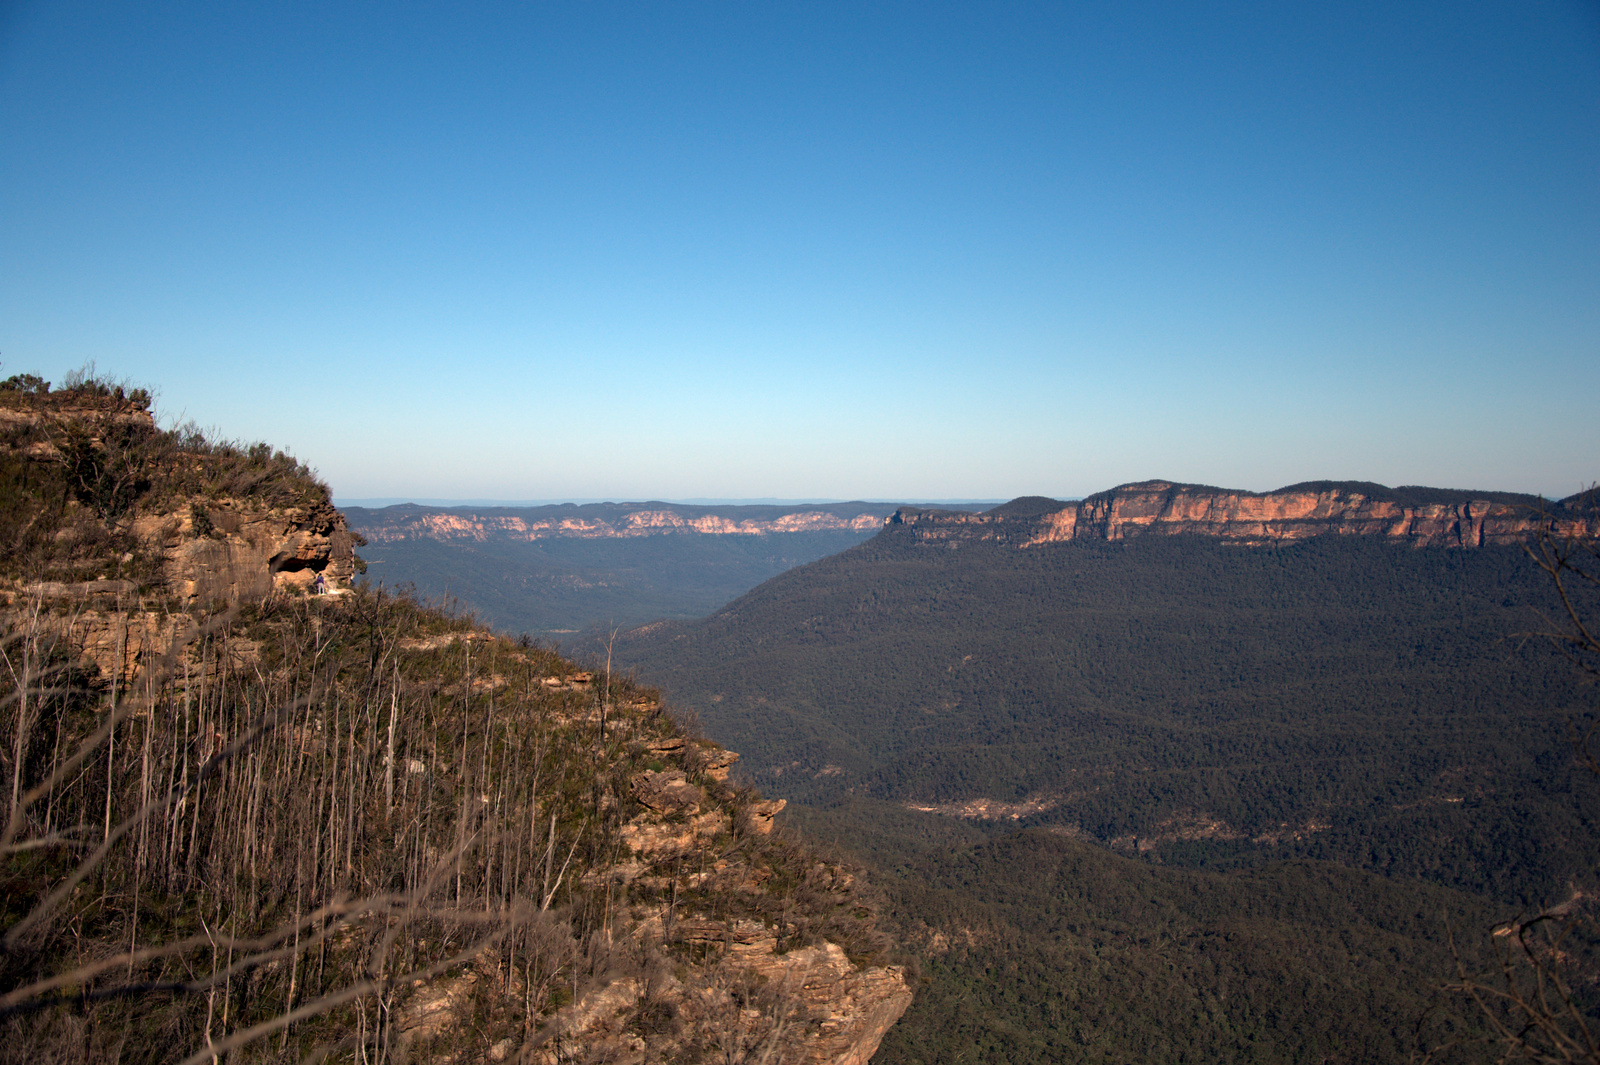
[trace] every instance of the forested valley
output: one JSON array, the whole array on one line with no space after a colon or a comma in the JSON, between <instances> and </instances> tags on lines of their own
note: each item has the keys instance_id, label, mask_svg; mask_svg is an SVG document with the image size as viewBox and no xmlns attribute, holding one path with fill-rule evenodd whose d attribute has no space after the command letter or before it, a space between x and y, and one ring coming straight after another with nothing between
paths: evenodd
<instances>
[{"instance_id":1,"label":"forested valley","mask_svg":"<svg viewBox=\"0 0 1600 1065\"><path fill-rule=\"evenodd\" d=\"M525 507L425 507L408 504L382 508L344 507L351 529L366 537L370 581L390 587L405 585L425 601L452 604L503 631L526 634L580 653L592 651L610 631L656 620L699 618L788 568L835 554L872 536L894 505L855 503L804 505L693 505L648 502L627 504L571 504Z\"/></svg>"},{"instance_id":2,"label":"forested valley","mask_svg":"<svg viewBox=\"0 0 1600 1065\"><path fill-rule=\"evenodd\" d=\"M777 577L703 621L659 626L619 639L620 659L699 714L709 732L746 751L749 779L791 800L794 823L869 860L892 896L900 933L923 953L922 992L876 1061L1403 1061L1416 1052L1484 1061L1485 1016L1444 985L1495 970L1493 926L1553 905L1588 906L1595 884L1600 782L1575 753L1572 737L1594 724L1594 693L1581 670L1536 633L1565 618L1550 579L1519 546L1421 549L1350 535L1250 548L1195 535L1018 547L984 542L929 546L892 525L869 543ZM1593 948L1585 923L1568 933L1569 959L1589 967ZM1568 582L1585 617L1600 616L1591 586Z\"/></svg>"}]
</instances>

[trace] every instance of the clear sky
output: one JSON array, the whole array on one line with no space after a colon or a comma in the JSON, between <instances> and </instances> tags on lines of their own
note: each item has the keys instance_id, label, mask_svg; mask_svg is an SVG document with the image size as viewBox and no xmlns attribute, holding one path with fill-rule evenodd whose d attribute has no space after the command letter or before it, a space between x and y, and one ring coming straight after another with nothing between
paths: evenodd
<instances>
[{"instance_id":1,"label":"clear sky","mask_svg":"<svg viewBox=\"0 0 1600 1065\"><path fill-rule=\"evenodd\" d=\"M161 414L284 446L322 472L339 496L520 499L729 497L932 498L1076 495L1154 476L1260 490L1320 477L1569 494L1600 476L1600 4L1575 0L1301 3L430 3L0 2L0 363L55 379L92 358L101 371L156 388Z\"/></svg>"}]
</instances>

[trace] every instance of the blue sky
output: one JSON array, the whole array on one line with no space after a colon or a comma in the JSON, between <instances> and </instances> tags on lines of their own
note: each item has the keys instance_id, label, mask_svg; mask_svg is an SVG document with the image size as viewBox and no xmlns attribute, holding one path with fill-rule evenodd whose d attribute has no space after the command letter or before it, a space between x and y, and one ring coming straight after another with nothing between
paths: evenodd
<instances>
[{"instance_id":1,"label":"blue sky","mask_svg":"<svg viewBox=\"0 0 1600 1065\"><path fill-rule=\"evenodd\" d=\"M1260 490L1322 477L1569 494L1600 476L1600 4L1586 2L908 4L0 3L0 363L55 379L84 362L157 389L161 413L286 447L321 471L341 498L1002 498L1021 494L1078 495L1149 476Z\"/></svg>"}]
</instances>

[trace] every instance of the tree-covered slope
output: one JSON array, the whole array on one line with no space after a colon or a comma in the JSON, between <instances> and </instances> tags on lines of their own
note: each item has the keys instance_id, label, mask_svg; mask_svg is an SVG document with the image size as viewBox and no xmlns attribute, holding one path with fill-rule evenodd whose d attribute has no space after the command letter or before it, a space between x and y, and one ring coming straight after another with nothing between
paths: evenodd
<instances>
[{"instance_id":1,"label":"tree-covered slope","mask_svg":"<svg viewBox=\"0 0 1600 1065\"><path fill-rule=\"evenodd\" d=\"M1462 939L1461 962L1473 969L1483 962L1483 930L1495 916L1493 908L1470 896L1315 862L1291 862L1227 874L1176 870L1141 863L1056 833L1035 828L970 847L935 851L896 887L895 915L925 952L924 991L874 1060L882 1065L959 1061L1180 1063L1405 1062L1415 1052L1482 1030L1477 1020L1438 986L1455 968L1448 932Z\"/></svg>"},{"instance_id":2,"label":"tree-covered slope","mask_svg":"<svg viewBox=\"0 0 1600 1065\"><path fill-rule=\"evenodd\" d=\"M1182 864L1225 865L1268 858L1317 857L1518 900L1548 896L1588 862L1593 834L1581 801L1594 783L1577 772L1564 738L1569 715L1587 713L1575 675L1545 645L1517 639L1554 605L1547 582L1518 548L1414 549L1358 537L1327 537L1277 547L1243 548L1200 537L1151 537L1119 543L1067 542L1029 548L970 541L955 549L918 543L893 526L866 545L778 577L704 621L628 634L622 659L698 712L712 733L745 750L752 780L791 799L824 807L849 794L964 816L1066 826L1112 846Z\"/></svg>"},{"instance_id":3,"label":"tree-covered slope","mask_svg":"<svg viewBox=\"0 0 1600 1065\"><path fill-rule=\"evenodd\" d=\"M1594 888L1596 781L1575 759L1567 727L1592 720L1579 674L1545 642L1518 638L1559 607L1547 578L1518 547L1419 548L1384 537L1322 536L1270 546L1242 546L1195 534L1039 542L1031 530L1055 504L1024 499L983 517L910 515L861 547L779 576L701 622L650 626L618 643L624 661L698 711L710 731L747 751L750 778L800 803L792 815L811 832L855 851L883 871L901 934L924 950L922 994L879 1054L881 1062L970 1061L1394 1061L1468 1040L1435 1060L1493 1060L1479 1013L1438 990L1458 972L1482 973L1492 921ZM1561 957L1592 967L1592 945L1579 937Z\"/></svg>"}]
</instances>

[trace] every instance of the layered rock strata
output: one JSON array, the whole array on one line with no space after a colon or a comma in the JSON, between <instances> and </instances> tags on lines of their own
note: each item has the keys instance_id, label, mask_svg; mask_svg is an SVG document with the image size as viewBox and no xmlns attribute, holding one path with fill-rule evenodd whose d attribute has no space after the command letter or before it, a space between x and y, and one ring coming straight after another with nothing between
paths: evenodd
<instances>
[{"instance_id":1,"label":"layered rock strata","mask_svg":"<svg viewBox=\"0 0 1600 1065\"><path fill-rule=\"evenodd\" d=\"M122 686L134 681L144 665L177 653L199 632L191 612L259 600L272 593L343 592L349 588L358 566L356 537L321 489L300 504L284 505L248 494L220 495L152 490L152 485L182 483L184 476L217 461L212 455L159 445L172 437L157 429L151 412L118 396L58 393L36 396L9 395L10 405L0 405L0 455L42 470L61 470L89 460L111 470L123 466L131 490L126 512L99 516L85 503L69 498L53 537L58 541L115 538L129 550L120 558L106 557L102 576L89 580L33 579L29 572L0 583L0 609L17 629L42 624L56 629L106 678ZM136 555L150 560L137 581L115 576Z\"/></svg>"},{"instance_id":2,"label":"layered rock strata","mask_svg":"<svg viewBox=\"0 0 1600 1065\"><path fill-rule=\"evenodd\" d=\"M822 532L870 532L882 526L890 509L874 508L857 513L853 507L836 510L809 508L751 517L745 512L774 510L768 507L729 507L725 513L706 512L708 508L624 504L586 507L547 507L481 511L408 506L376 511L356 510L355 528L372 543L418 540L485 542L493 540L530 541L567 538L588 539L634 538L663 535L760 536Z\"/></svg>"},{"instance_id":3,"label":"layered rock strata","mask_svg":"<svg viewBox=\"0 0 1600 1065\"><path fill-rule=\"evenodd\" d=\"M219 600L234 601L257 597L275 590L312 591L321 576L323 591L337 591L348 588L356 573L356 537L347 529L343 515L326 502L292 507L256 507L247 500L225 500L191 504L183 513L144 519L141 523L151 541L160 545L170 586L184 604ZM209 530L197 532L195 526L198 513Z\"/></svg>"},{"instance_id":4,"label":"layered rock strata","mask_svg":"<svg viewBox=\"0 0 1600 1065\"><path fill-rule=\"evenodd\" d=\"M1122 540L1141 535L1205 535L1252 546L1329 535L1375 536L1419 547L1474 547L1525 542L1542 528L1561 536L1593 536L1600 532L1600 513L1577 498L1552 503L1488 492L1493 498L1429 489L1394 489L1358 483L1317 483L1258 494L1155 480L1120 486L1075 503L1028 497L981 514L901 508L888 521L922 543L990 540L1025 547L1075 540Z\"/></svg>"},{"instance_id":5,"label":"layered rock strata","mask_svg":"<svg viewBox=\"0 0 1600 1065\"><path fill-rule=\"evenodd\" d=\"M234 926L295 897L291 923L267 928L274 949L217 978L227 986L282 989L284 957L290 957L288 1000L310 975L314 942L318 973L420 973L329 993L305 1011L308 1043L330 1033L335 1060L366 1060L368 999L388 1010L381 1043L401 1060L562 1062L763 1061L775 1065L864 1065L912 997L853 873L772 830L783 805L728 785L737 754L681 734L651 692L369 589L350 590L358 541L303 467L271 455L255 491L217 492L218 478L183 477L214 456L194 443L185 451L118 396L102 404L55 395L0 409L0 458L30 492L53 532L10 558L0 588L0 641L32 662L68 663L86 731L99 716L111 724L83 765L104 775L68 797L89 803L109 834L128 810L192 809L188 817L154 818L161 846L129 833L129 861L101 869L107 884L126 874L145 890L141 950L197 910L235 912ZM61 473L76 461L142 445L135 494L110 506ZM131 1009L147 1011L177 1057L199 1038L157 1000L126 993ZM329 927L303 941L298 891L332 893L306 903ZM347 887L402 879L393 894L346 906ZM172 894L144 873L153 860L187 871ZM243 1042L229 1056L245 1062L283 1057L265 1041ZM256 818L248 835L195 830L241 813ZM258 864L245 853L294 855L260 870L286 880L258 891ZM31 717L0 720L20 751L31 742ZM339 813L309 818L297 803L313 795ZM20 759L14 765L12 797L33 796ZM92 953L117 958L127 942L93 941ZM9 1060L37 1060L22 1040ZM128 954L128 979L145 956ZM55 883L42 874L34 897ZM92 1011L79 1027L94 1036Z\"/></svg>"}]
</instances>

